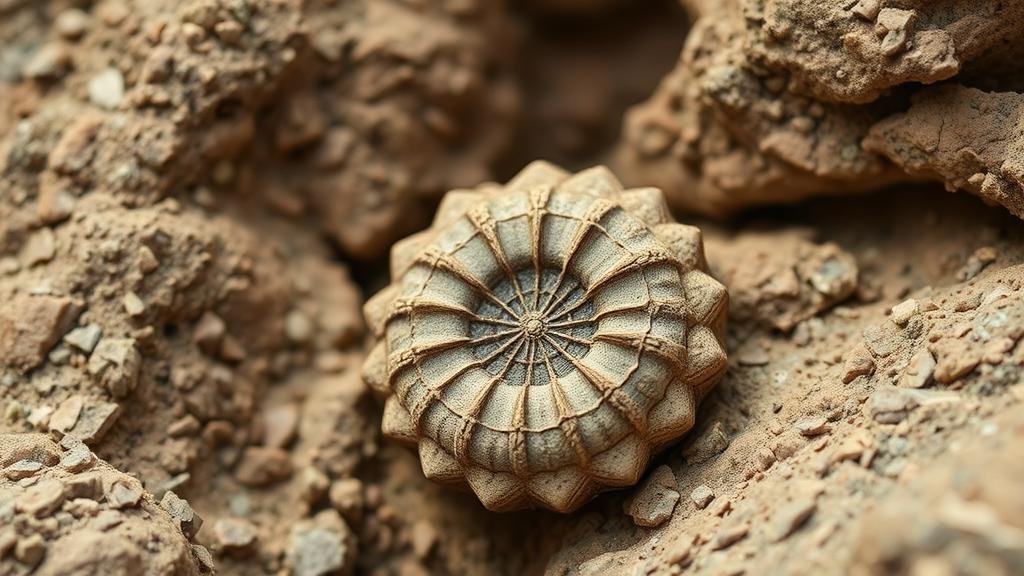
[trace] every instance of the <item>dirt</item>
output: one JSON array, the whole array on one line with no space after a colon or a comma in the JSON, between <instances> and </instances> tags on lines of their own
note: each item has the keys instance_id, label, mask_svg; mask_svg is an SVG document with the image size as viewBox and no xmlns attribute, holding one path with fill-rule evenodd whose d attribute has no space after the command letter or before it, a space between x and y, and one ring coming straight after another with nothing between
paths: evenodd
<instances>
[{"instance_id":1,"label":"dirt","mask_svg":"<svg viewBox=\"0 0 1024 576\"><path fill-rule=\"evenodd\" d=\"M1024 572L1024 371L1024 95L1020 38L1024 17L1016 3L769 0L616 2L607 0L513 3L479 0L146 0L0 0L0 574L625 574L1018 574ZM726 376L703 401L691 433L656 457L636 486L599 495L573 514L486 511L473 496L425 480L416 456L381 436L382 405L359 375L370 344L360 306L389 281L386 255L395 241L427 226L444 191L507 178L538 157L576 168L607 162L628 186L661 186L680 220L703 229L708 265L730 293Z\"/></svg>"}]
</instances>

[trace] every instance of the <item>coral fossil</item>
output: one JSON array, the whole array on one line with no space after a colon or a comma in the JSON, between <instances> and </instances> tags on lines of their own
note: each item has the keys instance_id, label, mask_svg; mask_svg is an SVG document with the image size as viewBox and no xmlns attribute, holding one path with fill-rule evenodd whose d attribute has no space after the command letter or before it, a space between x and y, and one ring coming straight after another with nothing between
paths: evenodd
<instances>
[{"instance_id":1,"label":"coral fossil","mask_svg":"<svg viewBox=\"0 0 1024 576\"><path fill-rule=\"evenodd\" d=\"M445 484L468 484L487 508L503 511L539 505L562 513L574 510L600 490L635 484L651 455L692 428L697 402L717 381L726 367L722 340L727 296L723 286L707 275L699 229L672 221L659 189L624 190L607 169L598 166L572 176L546 162L529 165L505 187L493 184L447 193L431 228L397 243L391 257L393 283L370 300L363 310L379 341L364 364L364 379L386 399L382 428L388 437L418 448L424 475Z\"/></svg>"}]
</instances>

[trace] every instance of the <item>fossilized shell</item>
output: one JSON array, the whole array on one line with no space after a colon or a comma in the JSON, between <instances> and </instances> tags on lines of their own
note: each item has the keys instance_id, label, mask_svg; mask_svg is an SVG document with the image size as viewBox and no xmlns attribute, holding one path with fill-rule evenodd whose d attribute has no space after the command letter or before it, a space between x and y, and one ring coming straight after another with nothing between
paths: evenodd
<instances>
[{"instance_id":1,"label":"fossilized shell","mask_svg":"<svg viewBox=\"0 0 1024 576\"><path fill-rule=\"evenodd\" d=\"M692 428L697 402L719 380L727 361L722 343L727 296L724 287L707 274L699 229L673 222L659 189L624 189L607 169L599 167L571 175L547 163L532 163L504 187L492 184L447 193L430 228L395 244L391 257L392 284L372 298L363 310L378 341L364 364L364 378L385 400L382 428L387 436L418 449L424 475L441 483L468 485L488 509L503 510L540 506L564 513L575 509L601 490L635 484L646 467L651 455Z\"/></svg>"}]
</instances>

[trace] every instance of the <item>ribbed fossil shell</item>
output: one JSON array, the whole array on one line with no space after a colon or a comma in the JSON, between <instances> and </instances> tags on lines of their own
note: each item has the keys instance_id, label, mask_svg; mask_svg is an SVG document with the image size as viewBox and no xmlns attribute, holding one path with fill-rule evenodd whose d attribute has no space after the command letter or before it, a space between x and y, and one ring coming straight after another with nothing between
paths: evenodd
<instances>
[{"instance_id":1,"label":"ribbed fossil shell","mask_svg":"<svg viewBox=\"0 0 1024 576\"><path fill-rule=\"evenodd\" d=\"M651 455L692 428L697 401L715 384L726 367L722 340L727 296L723 286L707 275L699 230L673 222L657 189L624 189L603 166L572 175L540 161L529 166L505 186L487 185L446 195L431 228L397 243L391 257L393 283L367 302L364 312L378 342L364 364L364 378L386 400L382 426L385 435L418 449L425 476L445 484L468 484L487 508L500 511L539 505L560 512L572 511L602 489L632 485L641 477Z\"/></svg>"}]
</instances>

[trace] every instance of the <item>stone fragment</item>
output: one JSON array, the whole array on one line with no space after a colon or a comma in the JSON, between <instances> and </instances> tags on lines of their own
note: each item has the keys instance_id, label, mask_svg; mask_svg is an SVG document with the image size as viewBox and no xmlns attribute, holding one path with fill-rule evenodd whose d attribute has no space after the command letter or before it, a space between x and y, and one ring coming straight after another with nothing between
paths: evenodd
<instances>
[{"instance_id":1,"label":"stone fragment","mask_svg":"<svg viewBox=\"0 0 1024 576\"><path fill-rule=\"evenodd\" d=\"M805 497L789 503L784 506L772 515L767 531L770 539L776 542L786 539L803 525L815 513L817 506L815 500L809 497Z\"/></svg>"},{"instance_id":2,"label":"stone fragment","mask_svg":"<svg viewBox=\"0 0 1024 576\"><path fill-rule=\"evenodd\" d=\"M37 533L29 536L18 541L15 547L14 557L20 562L31 568L35 567L42 561L45 556L47 551L43 537Z\"/></svg>"},{"instance_id":3,"label":"stone fragment","mask_svg":"<svg viewBox=\"0 0 1024 576\"><path fill-rule=\"evenodd\" d=\"M328 494L329 499L333 508L340 512L347 520L352 521L357 520L362 511L364 505L363 482L356 478L346 478L334 482L330 487Z\"/></svg>"},{"instance_id":4,"label":"stone fragment","mask_svg":"<svg viewBox=\"0 0 1024 576\"><path fill-rule=\"evenodd\" d=\"M57 79L64 75L68 70L71 63L71 54L67 47L59 43L52 42L43 45L26 63L23 69L23 73L28 78L37 79Z\"/></svg>"},{"instance_id":5,"label":"stone fragment","mask_svg":"<svg viewBox=\"0 0 1024 576\"><path fill-rule=\"evenodd\" d=\"M863 376L867 376L873 373L875 369L875 364L866 348L859 346L853 349L844 366L842 380L844 384L848 384L858 377Z\"/></svg>"},{"instance_id":6,"label":"stone fragment","mask_svg":"<svg viewBox=\"0 0 1024 576\"><path fill-rule=\"evenodd\" d=\"M221 344L226 334L226 324L217 314L207 311L201 316L194 329L193 334L193 340L205 353L211 356L219 355Z\"/></svg>"},{"instance_id":7,"label":"stone fragment","mask_svg":"<svg viewBox=\"0 0 1024 576\"><path fill-rule=\"evenodd\" d=\"M167 491L163 496L160 502L161 508L168 512L177 524L186 538L191 540L202 526L203 522L202 518L197 514L194 511L186 500L179 497L172 491Z\"/></svg>"},{"instance_id":8,"label":"stone fragment","mask_svg":"<svg viewBox=\"0 0 1024 576\"><path fill-rule=\"evenodd\" d=\"M51 416L49 422L49 429L64 435L74 428L77 423L83 408L85 399L79 395L73 395L62 402Z\"/></svg>"},{"instance_id":9,"label":"stone fragment","mask_svg":"<svg viewBox=\"0 0 1024 576\"><path fill-rule=\"evenodd\" d=\"M680 497L676 489L676 482L674 474L668 466L662 465L652 471L646 480L636 492L628 506L628 512L636 525L650 528L659 526L670 518Z\"/></svg>"},{"instance_id":10,"label":"stone fragment","mask_svg":"<svg viewBox=\"0 0 1024 576\"><path fill-rule=\"evenodd\" d=\"M48 225L53 225L64 221L72 214L76 203L75 197L63 188L47 185L41 183L36 206L40 221Z\"/></svg>"},{"instance_id":11,"label":"stone fragment","mask_svg":"<svg viewBox=\"0 0 1024 576\"><path fill-rule=\"evenodd\" d=\"M216 572L216 566L213 557L207 548L198 544L190 544L190 550L193 557L196 562L201 568L203 573L207 573L212 574Z\"/></svg>"},{"instance_id":12,"label":"stone fragment","mask_svg":"<svg viewBox=\"0 0 1024 576\"><path fill-rule=\"evenodd\" d=\"M9 479L15 481L33 476L43 469L43 464L34 460L23 459L14 463L4 469L4 476Z\"/></svg>"},{"instance_id":13,"label":"stone fragment","mask_svg":"<svg viewBox=\"0 0 1024 576\"><path fill-rule=\"evenodd\" d=\"M120 509L137 507L143 496L142 490L137 486L126 481L119 480L113 483L108 490L106 494L107 501L113 508Z\"/></svg>"},{"instance_id":14,"label":"stone fragment","mask_svg":"<svg viewBox=\"0 0 1024 576\"><path fill-rule=\"evenodd\" d=\"M891 311L890 318L896 325L902 327L906 326L910 319L920 312L920 305L916 299L910 298L892 307Z\"/></svg>"},{"instance_id":15,"label":"stone fragment","mask_svg":"<svg viewBox=\"0 0 1024 576\"><path fill-rule=\"evenodd\" d=\"M436 544L439 536L437 530L429 520L421 519L414 523L411 529L410 538L413 551L416 556L422 560L424 560L428 558Z\"/></svg>"},{"instance_id":16,"label":"stone fragment","mask_svg":"<svg viewBox=\"0 0 1024 576\"><path fill-rule=\"evenodd\" d=\"M286 562L293 576L322 576L351 573L355 551L350 530L337 513L332 510L326 510L316 515L312 521L299 522L291 531L286 552Z\"/></svg>"},{"instance_id":17,"label":"stone fragment","mask_svg":"<svg viewBox=\"0 0 1024 576\"><path fill-rule=\"evenodd\" d=\"M829 431L830 428L826 419L820 416L807 417L796 422L794 426L803 436L812 437L821 435Z\"/></svg>"},{"instance_id":18,"label":"stone fragment","mask_svg":"<svg viewBox=\"0 0 1024 576\"><path fill-rule=\"evenodd\" d=\"M95 464L96 458L90 449L83 443L65 452L61 457L60 466L66 470L73 473L78 473L87 470Z\"/></svg>"},{"instance_id":19,"label":"stone fragment","mask_svg":"<svg viewBox=\"0 0 1024 576\"><path fill-rule=\"evenodd\" d=\"M115 68L107 68L96 74L89 82L87 87L89 99L93 104L107 110L117 109L123 98L125 89L124 78L121 72Z\"/></svg>"},{"instance_id":20,"label":"stone fragment","mask_svg":"<svg viewBox=\"0 0 1024 576\"><path fill-rule=\"evenodd\" d=\"M82 498L97 501L103 497L103 485L100 473L90 472L88 473L79 473L67 479L65 483L67 496L71 499L75 499Z\"/></svg>"},{"instance_id":21,"label":"stone fragment","mask_svg":"<svg viewBox=\"0 0 1024 576\"><path fill-rule=\"evenodd\" d=\"M858 2L851 10L854 14L867 21L874 22L878 15L880 8L880 0L859 0Z\"/></svg>"},{"instance_id":22,"label":"stone fragment","mask_svg":"<svg viewBox=\"0 0 1024 576\"><path fill-rule=\"evenodd\" d=\"M285 320L285 334L290 341L297 344L307 344L311 339L314 332L314 325L308 316L301 311L293 310L286 315Z\"/></svg>"},{"instance_id":23,"label":"stone fragment","mask_svg":"<svg viewBox=\"0 0 1024 576\"><path fill-rule=\"evenodd\" d=\"M881 27L885 32L882 42L881 49L888 56L893 56L904 51L907 45L908 37L912 32L912 28L917 16L916 11L893 8L883 8L878 13L876 21L877 26Z\"/></svg>"},{"instance_id":24,"label":"stone fragment","mask_svg":"<svg viewBox=\"0 0 1024 576\"><path fill-rule=\"evenodd\" d=\"M712 550L720 550L728 548L746 537L749 531L749 526L744 522L725 524L718 532L712 541L711 546Z\"/></svg>"},{"instance_id":25,"label":"stone fragment","mask_svg":"<svg viewBox=\"0 0 1024 576\"><path fill-rule=\"evenodd\" d=\"M67 333L64 338L64 342L88 354L94 350L102 335L102 330L97 324L89 324L74 329Z\"/></svg>"},{"instance_id":26,"label":"stone fragment","mask_svg":"<svg viewBox=\"0 0 1024 576\"><path fill-rule=\"evenodd\" d=\"M284 480L291 476L292 470L291 462L288 453L278 448L262 447L247 447L243 453L239 463L235 470L235 475L238 481L248 486L263 487Z\"/></svg>"},{"instance_id":27,"label":"stone fragment","mask_svg":"<svg viewBox=\"0 0 1024 576\"><path fill-rule=\"evenodd\" d=\"M70 8L60 12L57 16L54 22L54 28L60 36L68 40L76 40L82 36L88 27L90 20L88 15L82 10L75 8Z\"/></svg>"},{"instance_id":28,"label":"stone fragment","mask_svg":"<svg viewBox=\"0 0 1024 576\"><path fill-rule=\"evenodd\" d=\"M117 399L124 398L134 391L137 385L142 359L136 347L134 339L126 338L104 338L98 344L89 359L88 370L93 376L98 377L101 384Z\"/></svg>"},{"instance_id":29,"label":"stone fragment","mask_svg":"<svg viewBox=\"0 0 1024 576\"><path fill-rule=\"evenodd\" d=\"M45 518L57 510L65 500L65 486L63 482L55 478L46 477L30 487L17 499L16 506L22 511L37 518Z\"/></svg>"},{"instance_id":30,"label":"stone fragment","mask_svg":"<svg viewBox=\"0 0 1024 576\"><path fill-rule=\"evenodd\" d=\"M703 484L692 490L690 497L691 499L698 509L703 509L707 507L715 497L713 490L708 486Z\"/></svg>"},{"instance_id":31,"label":"stone fragment","mask_svg":"<svg viewBox=\"0 0 1024 576\"><path fill-rule=\"evenodd\" d=\"M123 523L125 518L124 514L116 510L105 509L99 512L96 517L95 524L98 529L102 531L107 531Z\"/></svg>"},{"instance_id":32,"label":"stone fragment","mask_svg":"<svg viewBox=\"0 0 1024 576\"><path fill-rule=\"evenodd\" d=\"M119 417L121 412L120 404L101 402L91 402L83 405L74 425L65 434L78 438L88 445L94 445L100 442ZM56 429L53 423L53 418L51 418L51 429Z\"/></svg>"},{"instance_id":33,"label":"stone fragment","mask_svg":"<svg viewBox=\"0 0 1024 576\"><path fill-rule=\"evenodd\" d=\"M25 372L39 366L43 361L50 350L69 328L79 311L68 297L19 295L0 305L0 364Z\"/></svg>"},{"instance_id":34,"label":"stone fragment","mask_svg":"<svg viewBox=\"0 0 1024 576\"><path fill-rule=\"evenodd\" d=\"M129 316L134 317L139 317L145 312L146 308L145 304L143 301L135 292L129 291L124 296L122 300L123 307Z\"/></svg>"},{"instance_id":35,"label":"stone fragment","mask_svg":"<svg viewBox=\"0 0 1024 576\"><path fill-rule=\"evenodd\" d=\"M729 445L729 440L724 431L724 427L720 421L715 421L695 440L684 449L682 454L688 463L693 464L698 464L706 461L724 452Z\"/></svg>"},{"instance_id":36,"label":"stone fragment","mask_svg":"<svg viewBox=\"0 0 1024 576\"><path fill-rule=\"evenodd\" d=\"M912 356L908 364L902 373L898 382L899 386L905 388L921 388L927 385L936 367L936 362L930 351L926 348L922 348Z\"/></svg>"},{"instance_id":37,"label":"stone fragment","mask_svg":"<svg viewBox=\"0 0 1024 576\"><path fill-rule=\"evenodd\" d=\"M263 414L263 445L274 448L285 448L294 440L299 421L299 407L292 403L286 403L266 409Z\"/></svg>"},{"instance_id":38,"label":"stone fragment","mask_svg":"<svg viewBox=\"0 0 1024 576\"><path fill-rule=\"evenodd\" d=\"M213 534L219 549L232 554L242 553L248 550L256 540L258 534L255 526L247 520L235 518L221 518L214 523Z\"/></svg>"}]
</instances>

